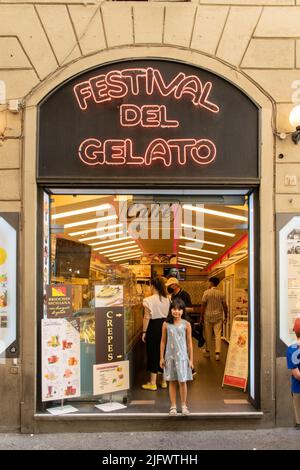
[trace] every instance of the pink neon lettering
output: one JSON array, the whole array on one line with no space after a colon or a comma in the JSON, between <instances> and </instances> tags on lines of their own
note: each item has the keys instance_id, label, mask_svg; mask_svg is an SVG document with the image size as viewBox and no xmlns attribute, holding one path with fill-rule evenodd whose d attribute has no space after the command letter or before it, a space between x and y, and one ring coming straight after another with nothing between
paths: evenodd
<instances>
[{"instance_id":1,"label":"pink neon lettering","mask_svg":"<svg viewBox=\"0 0 300 470\"><path fill-rule=\"evenodd\" d=\"M108 95L108 87L106 83L106 76L103 74L90 79L90 83L95 102L98 103L104 102L106 101L110 101L111 99Z\"/></svg>"},{"instance_id":2,"label":"pink neon lettering","mask_svg":"<svg viewBox=\"0 0 300 470\"><path fill-rule=\"evenodd\" d=\"M100 164L100 165L104 164L105 159L103 152L99 150L101 147L101 141L92 138L84 140L80 145L78 153L80 158L82 162L88 165L92 166Z\"/></svg>"},{"instance_id":3,"label":"pink neon lettering","mask_svg":"<svg viewBox=\"0 0 300 470\"><path fill-rule=\"evenodd\" d=\"M204 87L201 95L199 101L199 105L205 108L214 113L218 113L219 111L219 107L215 104L207 100L208 97L210 93L212 87L212 83L211 82L207 82Z\"/></svg>"},{"instance_id":4,"label":"pink neon lettering","mask_svg":"<svg viewBox=\"0 0 300 470\"><path fill-rule=\"evenodd\" d=\"M175 98L180 99L184 94L188 94L192 96L193 97L192 101L194 105L198 105L198 103L201 97L202 93L202 84L198 77L194 76L189 76L184 78L178 86L175 92Z\"/></svg>"},{"instance_id":5,"label":"pink neon lettering","mask_svg":"<svg viewBox=\"0 0 300 470\"><path fill-rule=\"evenodd\" d=\"M106 140L103 145L104 149L105 159L105 163L109 165L123 165L126 163L125 152L125 144L124 140Z\"/></svg>"},{"instance_id":6,"label":"pink neon lettering","mask_svg":"<svg viewBox=\"0 0 300 470\"><path fill-rule=\"evenodd\" d=\"M148 146L144 156L137 156L133 155L133 143L131 139L115 139L107 140L102 143L99 139L90 138L85 140L80 144L78 154L81 161L90 166L107 164L108 165L116 165L120 166L129 165L144 165L149 166L158 159L164 166L169 167L176 160L180 166L185 165L190 158L199 165L206 165L213 162L216 156L216 148L213 142L207 139L201 139L197 141L194 139L171 139L167 141L163 139L154 139Z\"/></svg>"},{"instance_id":7,"label":"pink neon lettering","mask_svg":"<svg viewBox=\"0 0 300 470\"><path fill-rule=\"evenodd\" d=\"M191 155L191 151L192 147L196 144L196 140L194 139L170 139L172 140L168 140L168 145L172 148L173 148L177 151L177 155L178 163L181 165L185 165L188 157L189 156Z\"/></svg>"},{"instance_id":8,"label":"pink neon lettering","mask_svg":"<svg viewBox=\"0 0 300 470\"><path fill-rule=\"evenodd\" d=\"M93 77L89 80L76 84L73 89L75 96L80 108L83 110L87 109L88 104L91 100L96 103L100 103L124 97L130 94L135 96L144 92L149 96L157 93L164 97L168 96L172 94L175 99L179 100L185 95L191 96L193 104L204 108L214 113L219 113L219 107L208 99L211 91L212 86L211 82L207 82L203 85L200 79L195 75L187 76L181 72L176 75L169 83L166 83L159 70L150 68L144 69L135 69L115 70ZM168 125L165 127L177 127Z\"/></svg>"},{"instance_id":9,"label":"pink neon lettering","mask_svg":"<svg viewBox=\"0 0 300 470\"><path fill-rule=\"evenodd\" d=\"M133 95L138 95L140 92L139 81L140 77L146 78L146 69L125 69L121 71L122 76L130 79L131 91Z\"/></svg>"},{"instance_id":10,"label":"pink neon lettering","mask_svg":"<svg viewBox=\"0 0 300 470\"><path fill-rule=\"evenodd\" d=\"M172 161L172 156L171 151L167 143L164 139L156 139L150 143L147 148L145 154L145 165L150 166L153 160L162 160L164 165L168 167L169 166L171 165Z\"/></svg>"},{"instance_id":11,"label":"pink neon lettering","mask_svg":"<svg viewBox=\"0 0 300 470\"><path fill-rule=\"evenodd\" d=\"M73 90L78 103L80 108L83 110L87 109L87 101L92 95L92 90L91 90L89 81L85 81L78 84L74 86Z\"/></svg>"},{"instance_id":12,"label":"pink neon lettering","mask_svg":"<svg viewBox=\"0 0 300 470\"><path fill-rule=\"evenodd\" d=\"M126 84L123 80L120 71L112 71L107 74L106 79L108 87L108 93L111 98L121 98L127 95L128 92L128 88Z\"/></svg>"},{"instance_id":13,"label":"pink neon lettering","mask_svg":"<svg viewBox=\"0 0 300 470\"><path fill-rule=\"evenodd\" d=\"M192 148L191 153L191 155L194 161L199 164L204 165L211 163L215 159L216 155L216 148L215 146L210 140L206 139L202 139L197 141L196 145ZM205 153L203 156L203 148Z\"/></svg>"},{"instance_id":14,"label":"pink neon lettering","mask_svg":"<svg viewBox=\"0 0 300 470\"><path fill-rule=\"evenodd\" d=\"M163 128L178 127L179 125L178 121L167 120L167 113L166 106L152 105L144 105L140 107L131 103L126 105L120 105L120 122L121 126L126 127L133 127L139 125L143 127L161 127Z\"/></svg>"},{"instance_id":15,"label":"pink neon lettering","mask_svg":"<svg viewBox=\"0 0 300 470\"><path fill-rule=\"evenodd\" d=\"M149 88L150 93L148 94L153 94L154 92L154 86L156 86L161 96L167 96L171 94L173 92L175 93L178 86L182 80L185 76L184 73L180 73L168 84L170 85L166 85L162 76L159 70L155 69L153 71L153 82L152 87Z\"/></svg>"}]
</instances>

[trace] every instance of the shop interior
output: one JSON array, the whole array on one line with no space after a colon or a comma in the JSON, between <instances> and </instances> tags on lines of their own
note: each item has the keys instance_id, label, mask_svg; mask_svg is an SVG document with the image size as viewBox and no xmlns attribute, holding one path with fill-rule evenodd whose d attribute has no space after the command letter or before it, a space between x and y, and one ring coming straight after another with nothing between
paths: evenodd
<instances>
[{"instance_id":1,"label":"shop interior","mask_svg":"<svg viewBox=\"0 0 300 470\"><path fill-rule=\"evenodd\" d=\"M117 413L167 413L169 408L168 390L158 387L156 391L143 390L140 386L147 381L149 375L146 369L146 349L141 340L143 313L142 299L151 294L150 281L155 276L176 277L183 289L189 293L193 304L192 322L195 375L192 382L188 383L188 400L190 412L197 413L248 411L253 409L248 398L248 384L243 388L223 384L224 372L234 319L240 317L249 321L248 218L248 199L246 192L242 195L177 197L172 195L128 195L44 194L44 239L43 243L44 275L44 294L48 285L70 285L72 289L72 318L80 319L80 397L65 396L65 403L72 403L80 412L99 413L94 405L113 399L127 405ZM93 395L93 367L96 363L96 351L101 338L95 327L95 289L97 285L122 286L124 295L125 347L125 359L129 360L130 388L113 394ZM228 322L223 324L221 360L217 362L213 356L206 358L203 354L205 347L199 349L197 335L202 297L211 276L217 276L221 280L219 289L224 293L228 307ZM50 405L41 404L41 411ZM44 306L44 318L48 315Z\"/></svg>"}]
</instances>

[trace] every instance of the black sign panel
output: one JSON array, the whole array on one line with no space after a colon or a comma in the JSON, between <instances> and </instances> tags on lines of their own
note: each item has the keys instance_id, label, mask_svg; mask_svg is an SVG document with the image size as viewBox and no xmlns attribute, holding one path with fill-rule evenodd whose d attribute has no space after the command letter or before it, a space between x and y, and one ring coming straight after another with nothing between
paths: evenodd
<instances>
[{"instance_id":1,"label":"black sign panel","mask_svg":"<svg viewBox=\"0 0 300 470\"><path fill-rule=\"evenodd\" d=\"M95 320L96 352L96 363L99 364L124 360L124 353L125 349L124 340L124 307L95 307Z\"/></svg>"},{"instance_id":2,"label":"black sign panel","mask_svg":"<svg viewBox=\"0 0 300 470\"><path fill-rule=\"evenodd\" d=\"M77 182L104 180L119 178L135 179L140 177L152 179L183 178L202 179L207 178L228 179L258 178L258 107L238 89L224 79L209 72L181 63L158 60L137 60L110 64L89 71L70 80L43 100L39 108L39 146L38 179L44 181L56 179Z\"/></svg>"}]
</instances>

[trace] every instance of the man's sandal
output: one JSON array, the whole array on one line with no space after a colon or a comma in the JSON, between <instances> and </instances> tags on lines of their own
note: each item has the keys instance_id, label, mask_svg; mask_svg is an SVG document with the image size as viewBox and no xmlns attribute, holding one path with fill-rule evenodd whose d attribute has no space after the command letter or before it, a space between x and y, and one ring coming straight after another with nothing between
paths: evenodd
<instances>
[{"instance_id":1,"label":"man's sandal","mask_svg":"<svg viewBox=\"0 0 300 470\"><path fill-rule=\"evenodd\" d=\"M172 406L169 411L169 415L172 416L176 416L177 414L177 408L174 406Z\"/></svg>"}]
</instances>

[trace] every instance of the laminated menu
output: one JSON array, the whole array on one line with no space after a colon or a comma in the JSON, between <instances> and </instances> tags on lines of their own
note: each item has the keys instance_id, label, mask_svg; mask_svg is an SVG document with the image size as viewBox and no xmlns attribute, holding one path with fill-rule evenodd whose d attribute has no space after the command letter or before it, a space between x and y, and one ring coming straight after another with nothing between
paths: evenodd
<instances>
[{"instance_id":1,"label":"laminated menu","mask_svg":"<svg viewBox=\"0 0 300 470\"><path fill-rule=\"evenodd\" d=\"M74 397L79 397L81 393L80 388L80 348L79 319L74 319L70 320L64 319L44 319L42 322L42 401L59 400Z\"/></svg>"}]
</instances>

